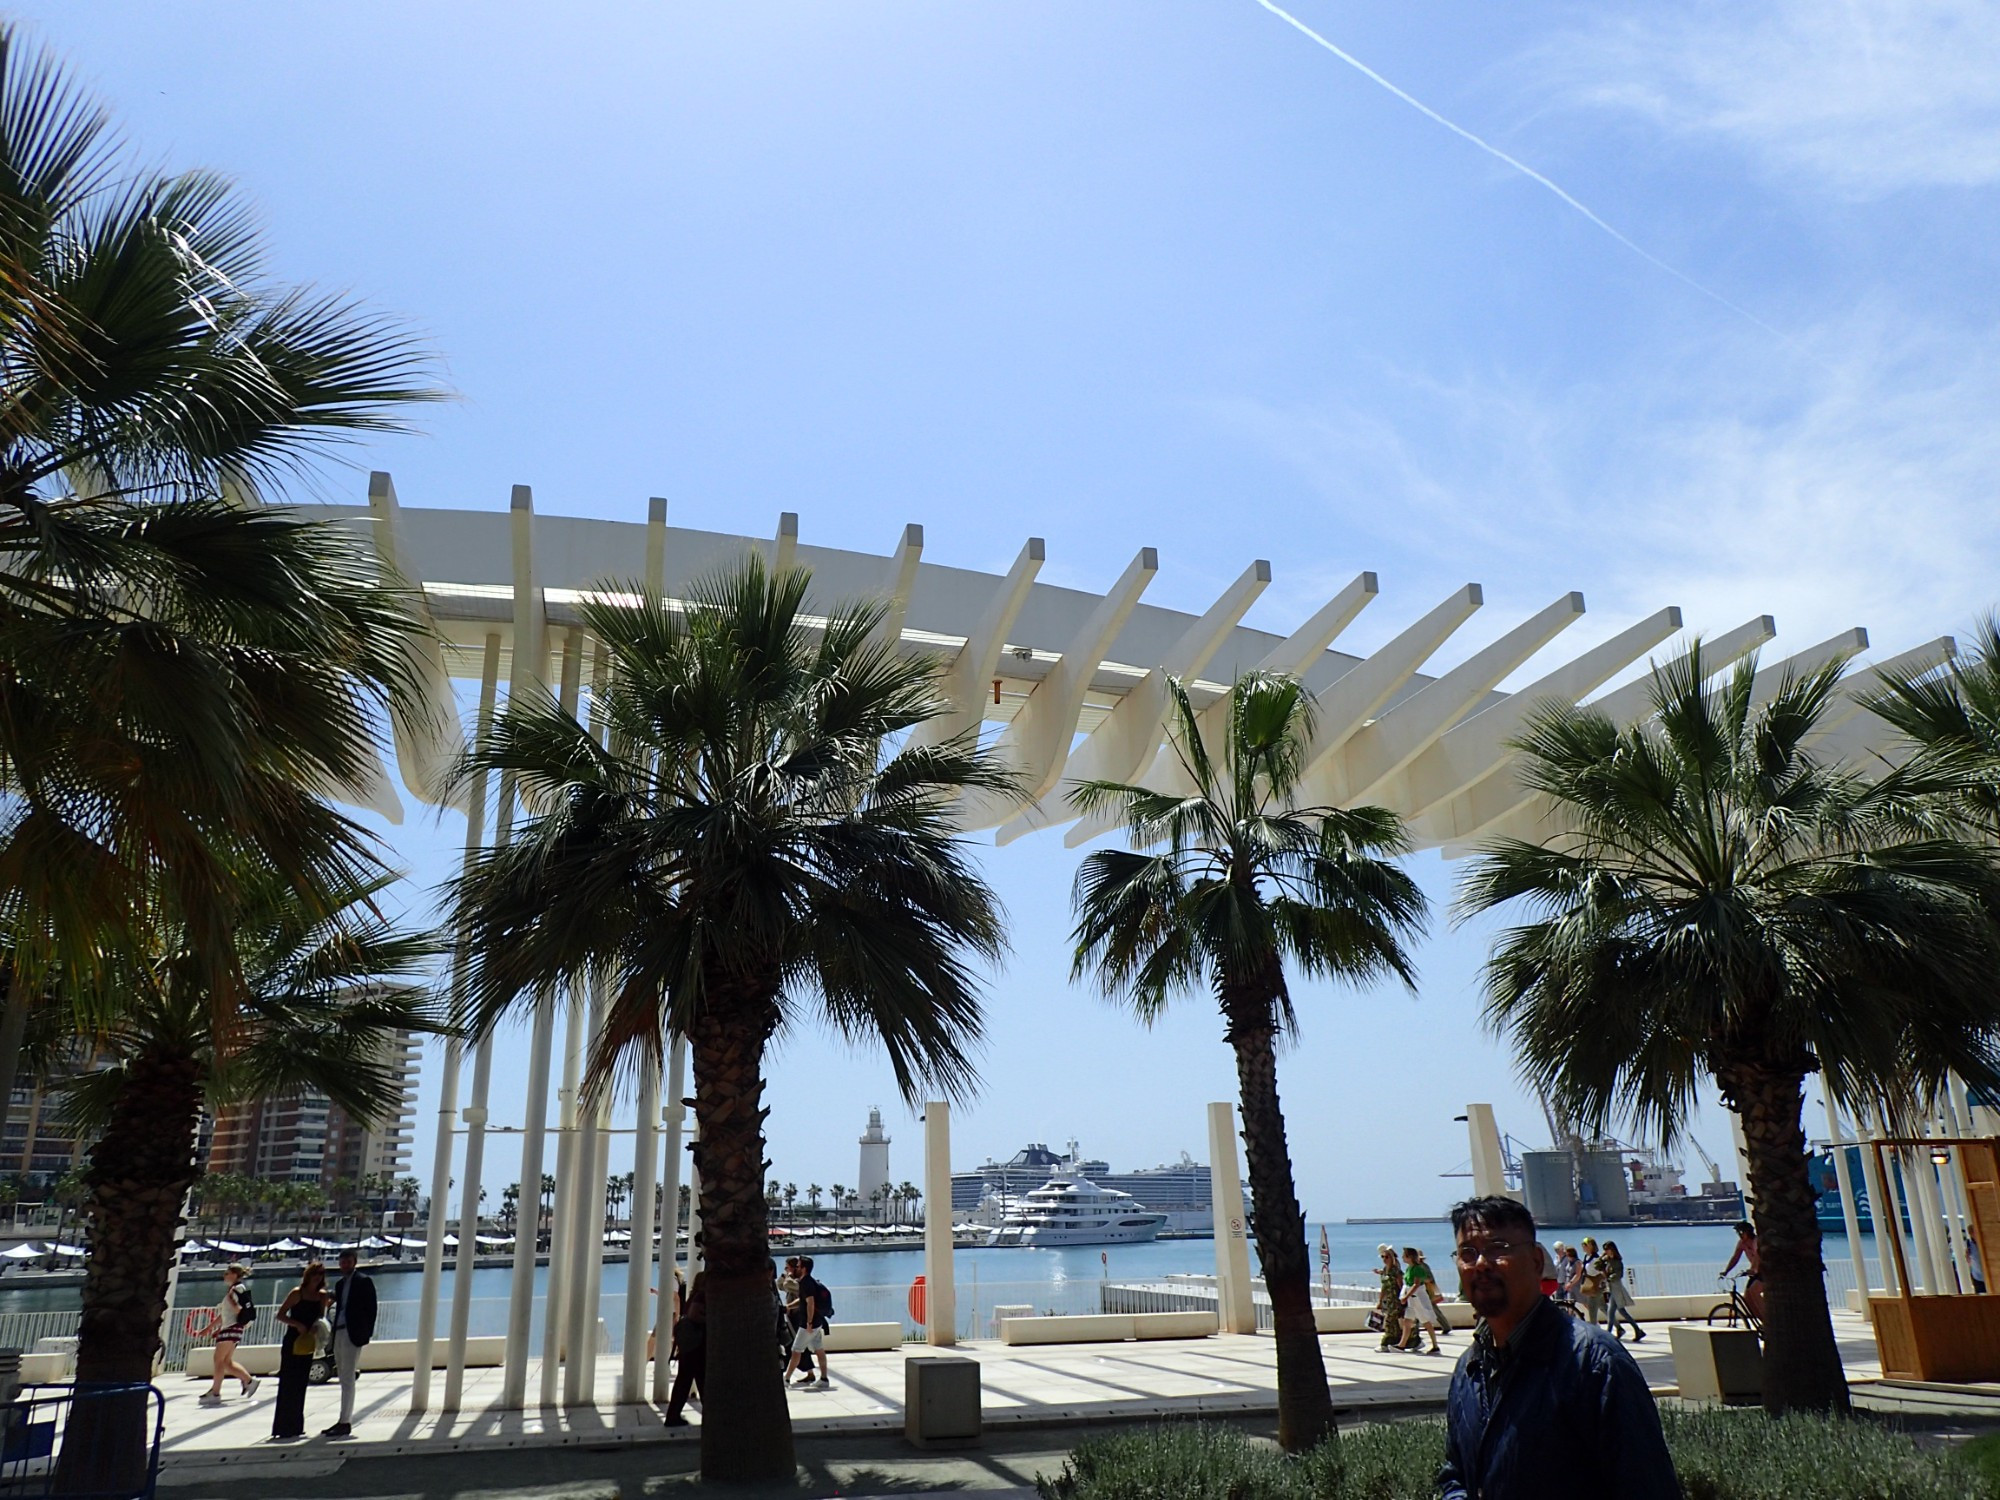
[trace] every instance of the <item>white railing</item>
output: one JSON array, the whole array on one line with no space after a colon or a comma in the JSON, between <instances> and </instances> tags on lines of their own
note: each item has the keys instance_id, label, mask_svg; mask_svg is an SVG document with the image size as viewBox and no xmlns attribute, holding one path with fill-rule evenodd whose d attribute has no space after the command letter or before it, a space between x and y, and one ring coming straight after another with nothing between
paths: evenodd
<instances>
[{"instance_id":1,"label":"white railing","mask_svg":"<svg viewBox=\"0 0 2000 1500\"><path fill-rule=\"evenodd\" d=\"M1028 1309L1035 1315L1212 1310L1216 1304L1213 1276L1174 1274L1144 1281L1086 1279L1024 1282L960 1278L956 1285L956 1334L961 1339L997 1338L996 1311ZM900 1322L907 1340L922 1340L925 1329L910 1316L908 1284L831 1287L838 1323ZM1635 1295L1727 1296L1713 1263L1627 1262L1628 1286ZM0 1313L0 1348L34 1349L40 1338L77 1336L81 1315L77 1309ZM188 1350L210 1342L207 1334L189 1331L206 1327L204 1308L176 1308L169 1322L164 1365L167 1370L184 1369ZM381 1301L375 1338L410 1339L417 1336L419 1301ZM468 1334L474 1338L506 1334L509 1304L506 1298L474 1298L469 1307ZM1377 1293L1376 1285L1344 1281L1327 1286L1315 1279L1312 1291L1316 1306L1373 1306ZM598 1301L608 1354L622 1353L625 1296L607 1291ZM1826 1262L1827 1291L1833 1306L1844 1309L1855 1280L1850 1259L1828 1255ZM280 1295L261 1303L244 1341L255 1345L280 1342L275 1317ZM1259 1328L1271 1328L1271 1309L1260 1278L1252 1283ZM536 1301L529 1348L539 1356L545 1304ZM437 1337L448 1338L451 1318L450 1298L439 1304ZM1882 1287L1880 1262L1867 1263L1874 1286Z\"/></svg>"}]
</instances>

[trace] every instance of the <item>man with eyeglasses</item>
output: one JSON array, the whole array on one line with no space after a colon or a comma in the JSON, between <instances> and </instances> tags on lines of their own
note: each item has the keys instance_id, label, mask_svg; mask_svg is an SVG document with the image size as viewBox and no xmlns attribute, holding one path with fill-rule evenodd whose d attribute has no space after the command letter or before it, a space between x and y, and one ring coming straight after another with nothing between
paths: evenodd
<instances>
[{"instance_id":1,"label":"man with eyeglasses","mask_svg":"<svg viewBox=\"0 0 2000 1500\"><path fill-rule=\"evenodd\" d=\"M1563 1315L1541 1290L1548 1259L1536 1242L1535 1222L1524 1206L1508 1197L1484 1197L1458 1204L1451 1213L1462 1292L1481 1319L1472 1343L1454 1371L1447 1406L1447 1459L1438 1479L1444 1500L1677 1500L1682 1496L1651 1393L1627 1349L1602 1329Z\"/></svg>"}]
</instances>

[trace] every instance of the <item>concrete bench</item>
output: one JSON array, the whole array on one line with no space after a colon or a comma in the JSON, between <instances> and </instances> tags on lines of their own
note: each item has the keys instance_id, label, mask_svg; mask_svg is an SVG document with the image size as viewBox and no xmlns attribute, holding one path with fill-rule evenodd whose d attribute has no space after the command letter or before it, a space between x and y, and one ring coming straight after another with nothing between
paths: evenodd
<instances>
[{"instance_id":1,"label":"concrete bench","mask_svg":"<svg viewBox=\"0 0 2000 1500\"><path fill-rule=\"evenodd\" d=\"M359 1369L363 1371L413 1371L416 1361L416 1340L373 1340L360 1351ZM504 1362L505 1336L470 1337L465 1343L466 1367L500 1367ZM238 1346L237 1363L255 1375L273 1375L277 1372L282 1345L244 1345ZM188 1350L186 1367L189 1377L211 1378L214 1368L214 1347L204 1346ZM433 1369L445 1368L449 1358L448 1342L441 1338L433 1342Z\"/></svg>"},{"instance_id":2,"label":"concrete bench","mask_svg":"<svg viewBox=\"0 0 2000 1500\"><path fill-rule=\"evenodd\" d=\"M1012 1317L999 1320L1001 1342L1010 1345L1033 1345L1205 1337L1218 1332L1217 1315L1200 1311L1179 1312Z\"/></svg>"},{"instance_id":3,"label":"concrete bench","mask_svg":"<svg viewBox=\"0 0 2000 1500\"><path fill-rule=\"evenodd\" d=\"M74 1359L65 1353L24 1353L20 1359L18 1379L23 1384L65 1383L74 1377Z\"/></svg>"},{"instance_id":4,"label":"concrete bench","mask_svg":"<svg viewBox=\"0 0 2000 1500\"><path fill-rule=\"evenodd\" d=\"M834 1321L826 1334L825 1347L827 1353L841 1353L896 1350L904 1341L904 1326L899 1322L844 1323Z\"/></svg>"}]
</instances>

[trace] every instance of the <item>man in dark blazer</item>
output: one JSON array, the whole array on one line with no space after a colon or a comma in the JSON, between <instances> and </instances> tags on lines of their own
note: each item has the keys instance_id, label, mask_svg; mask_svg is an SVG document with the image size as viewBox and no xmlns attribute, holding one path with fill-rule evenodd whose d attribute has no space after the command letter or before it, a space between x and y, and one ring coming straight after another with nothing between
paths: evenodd
<instances>
[{"instance_id":1,"label":"man in dark blazer","mask_svg":"<svg viewBox=\"0 0 2000 1500\"><path fill-rule=\"evenodd\" d=\"M372 1337L377 1320L378 1298L371 1278L359 1270L356 1250L341 1250L338 1259L339 1276L333 1287L333 1352L340 1382L341 1396L339 1420L323 1434L335 1437L351 1436L360 1353Z\"/></svg>"}]
</instances>

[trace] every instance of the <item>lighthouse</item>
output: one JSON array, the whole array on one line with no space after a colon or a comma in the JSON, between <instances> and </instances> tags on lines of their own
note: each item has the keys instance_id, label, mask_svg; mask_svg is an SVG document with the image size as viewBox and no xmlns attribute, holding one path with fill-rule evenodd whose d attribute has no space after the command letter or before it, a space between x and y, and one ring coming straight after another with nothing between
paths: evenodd
<instances>
[{"instance_id":1,"label":"lighthouse","mask_svg":"<svg viewBox=\"0 0 2000 1500\"><path fill-rule=\"evenodd\" d=\"M859 1168L857 1180L858 1199L864 1211L881 1212L886 1211L874 1196L879 1191L891 1186L889 1159L890 1138L885 1134L879 1108L870 1108L866 1132L859 1139Z\"/></svg>"}]
</instances>

